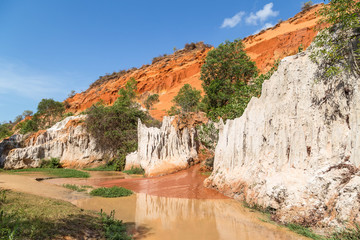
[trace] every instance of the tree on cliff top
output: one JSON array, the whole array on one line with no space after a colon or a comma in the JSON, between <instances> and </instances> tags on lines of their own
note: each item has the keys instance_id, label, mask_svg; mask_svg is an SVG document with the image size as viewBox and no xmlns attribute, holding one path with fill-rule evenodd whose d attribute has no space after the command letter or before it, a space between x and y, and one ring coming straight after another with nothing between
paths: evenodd
<instances>
[{"instance_id":1,"label":"tree on cliff top","mask_svg":"<svg viewBox=\"0 0 360 240\"><path fill-rule=\"evenodd\" d=\"M210 51L207 56L204 64L201 69L201 78L203 88L206 94L203 102L205 107L205 111L214 118L218 116L223 117L225 108L236 95L241 95L244 91L248 91L247 86L251 79L257 76L258 72L257 68L255 64L246 53L244 50L244 45L241 40L237 39L232 42L227 41L221 44L216 48Z\"/></svg>"},{"instance_id":2,"label":"tree on cliff top","mask_svg":"<svg viewBox=\"0 0 360 240\"><path fill-rule=\"evenodd\" d=\"M354 70L359 73L360 49L359 37L360 35L359 31L360 25L359 21L360 7L360 2L356 0L324 0L325 3L330 3L325 5L318 13L322 18L320 21L320 26L327 25L329 26L319 33L314 42L316 47L311 56L314 61L319 62L319 58L324 62L322 67L325 77L332 77L338 74L344 69L349 71Z\"/></svg>"}]
</instances>

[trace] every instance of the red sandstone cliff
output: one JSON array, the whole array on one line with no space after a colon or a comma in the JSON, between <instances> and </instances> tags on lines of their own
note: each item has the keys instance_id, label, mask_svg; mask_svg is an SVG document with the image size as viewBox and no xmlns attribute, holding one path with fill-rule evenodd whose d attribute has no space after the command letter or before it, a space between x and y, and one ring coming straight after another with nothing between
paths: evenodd
<instances>
[{"instance_id":1,"label":"red sandstone cliff","mask_svg":"<svg viewBox=\"0 0 360 240\"><path fill-rule=\"evenodd\" d=\"M138 83L138 91L139 95L144 97L148 94L158 93L160 102L153 106L154 110L150 111L151 115L157 119L161 119L172 105L172 100L182 86L187 83L191 84L194 87L201 90L200 69L210 48L198 43L196 49L180 50L171 55L164 57L151 65L146 65L138 69L133 69L96 82L86 91L75 95L65 101L69 102L67 112L78 113L90 107L95 103L101 100L106 104L111 104L116 100L118 92L131 77L135 78ZM317 33L314 28L318 19L315 13L322 5L316 5L308 10L301 12L294 17L278 24L274 27L253 36L248 37L244 39L247 53L256 63L261 72L267 72L273 65L275 60L295 54L298 50L301 43L305 50L315 37Z\"/></svg>"}]
</instances>

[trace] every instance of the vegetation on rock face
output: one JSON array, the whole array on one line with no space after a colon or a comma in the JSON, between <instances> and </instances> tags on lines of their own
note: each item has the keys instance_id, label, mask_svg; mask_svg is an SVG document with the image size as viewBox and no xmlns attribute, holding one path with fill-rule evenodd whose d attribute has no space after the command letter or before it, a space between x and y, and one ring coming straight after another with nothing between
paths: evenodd
<instances>
[{"instance_id":1,"label":"vegetation on rock face","mask_svg":"<svg viewBox=\"0 0 360 240\"><path fill-rule=\"evenodd\" d=\"M8 123L2 123L4 124L0 124L0 142L3 139L12 135L12 125Z\"/></svg>"},{"instance_id":2,"label":"vegetation on rock face","mask_svg":"<svg viewBox=\"0 0 360 240\"><path fill-rule=\"evenodd\" d=\"M315 40L315 48L311 56L315 62L320 62L321 58L322 66L321 65L322 72L319 74L329 78L335 76L340 73L344 69L348 71L354 71L360 72L359 64L360 60L360 24L359 22L360 2L355 0L324 0L325 3L328 2L318 13L322 18L320 21L321 26L328 25L324 30L319 33Z\"/></svg>"},{"instance_id":3,"label":"vegetation on rock face","mask_svg":"<svg viewBox=\"0 0 360 240\"><path fill-rule=\"evenodd\" d=\"M152 107L155 103L159 102L159 95L157 94L152 94L148 96L144 102L144 104L146 108L147 110L148 108L148 110L152 108Z\"/></svg>"},{"instance_id":4,"label":"vegetation on rock face","mask_svg":"<svg viewBox=\"0 0 360 240\"><path fill-rule=\"evenodd\" d=\"M87 110L86 127L88 131L95 139L97 145L105 150L108 150L116 153L116 157L112 160L115 170L124 170L126 153L127 154L134 151L137 149L137 127L138 119L146 123L151 123L152 120L148 114L140 110L139 105L135 102L136 94L136 83L135 79L131 79L127 83L125 87L119 91L119 97L112 106L107 107L102 104L96 104Z\"/></svg>"},{"instance_id":5,"label":"vegetation on rock face","mask_svg":"<svg viewBox=\"0 0 360 240\"><path fill-rule=\"evenodd\" d=\"M308 1L303 3L301 9L303 10L301 11L305 11L308 10L312 5L313 7L313 2L312 1Z\"/></svg>"},{"instance_id":6,"label":"vegetation on rock face","mask_svg":"<svg viewBox=\"0 0 360 240\"><path fill-rule=\"evenodd\" d=\"M201 91L194 88L192 88L190 84L185 84L179 91L177 95L174 97L173 101L175 105L170 109L169 114L171 115L175 115L181 113L196 112L199 110L199 106L201 97Z\"/></svg>"},{"instance_id":7,"label":"vegetation on rock face","mask_svg":"<svg viewBox=\"0 0 360 240\"><path fill-rule=\"evenodd\" d=\"M90 192L90 195L95 196L99 196L107 198L111 198L128 196L132 195L133 192L132 191L122 187L117 187L116 186L109 188L103 187L95 189Z\"/></svg>"}]
</instances>

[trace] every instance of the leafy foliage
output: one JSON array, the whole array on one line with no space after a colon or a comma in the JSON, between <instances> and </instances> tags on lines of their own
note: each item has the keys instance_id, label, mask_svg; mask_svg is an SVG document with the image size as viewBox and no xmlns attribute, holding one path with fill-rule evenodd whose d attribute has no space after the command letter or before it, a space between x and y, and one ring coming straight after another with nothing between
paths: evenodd
<instances>
[{"instance_id":1,"label":"leafy foliage","mask_svg":"<svg viewBox=\"0 0 360 240\"><path fill-rule=\"evenodd\" d=\"M253 77L257 75L257 69L254 62L249 59L251 58L245 54L244 45L241 40L238 39L233 42L225 41L227 42L221 44L216 48L208 52L205 62L201 69L201 75L202 85L206 95L204 101L208 110L216 109L220 109L228 104L233 96L241 90Z\"/></svg>"},{"instance_id":2,"label":"leafy foliage","mask_svg":"<svg viewBox=\"0 0 360 240\"><path fill-rule=\"evenodd\" d=\"M20 123L17 127L20 128L20 133L22 134L26 134L26 133L38 131L39 127L38 125L39 123L37 115L31 119L25 120L26 121Z\"/></svg>"},{"instance_id":3,"label":"leafy foliage","mask_svg":"<svg viewBox=\"0 0 360 240\"><path fill-rule=\"evenodd\" d=\"M144 169L140 168L135 168L133 167L129 170L122 171L125 173L130 174L137 174L141 175L145 173Z\"/></svg>"},{"instance_id":4,"label":"leafy foliage","mask_svg":"<svg viewBox=\"0 0 360 240\"><path fill-rule=\"evenodd\" d=\"M38 118L39 120L45 128L49 127L60 119L65 109L63 103L56 101L52 99L42 99L38 105L37 110L37 115L38 115L42 116Z\"/></svg>"},{"instance_id":5,"label":"leafy foliage","mask_svg":"<svg viewBox=\"0 0 360 240\"><path fill-rule=\"evenodd\" d=\"M229 99L227 104L221 107L216 108L208 109L208 116L215 120L220 116L224 119L233 119L241 116L245 110L252 97L260 97L262 88L262 85L264 81L269 79L276 70L279 64L279 61L276 61L274 67L269 71L265 74L262 74L254 79L253 81L249 83L243 82L239 82L236 87L236 91Z\"/></svg>"},{"instance_id":6,"label":"leafy foliage","mask_svg":"<svg viewBox=\"0 0 360 240\"><path fill-rule=\"evenodd\" d=\"M312 5L313 7L313 2L312 1L308 1L303 3L301 8L302 10L303 11L308 10Z\"/></svg>"},{"instance_id":7,"label":"leafy foliage","mask_svg":"<svg viewBox=\"0 0 360 240\"><path fill-rule=\"evenodd\" d=\"M133 192L132 191L122 187L120 187L115 186L110 188L103 187L95 189L90 192L90 195L95 196L99 196L108 198L112 198L119 197L128 196L132 195Z\"/></svg>"},{"instance_id":8,"label":"leafy foliage","mask_svg":"<svg viewBox=\"0 0 360 240\"><path fill-rule=\"evenodd\" d=\"M328 26L318 34L315 40L315 48L311 56L312 60L319 63L319 59L321 59L323 72L321 74L328 78L335 76L344 70L350 71L354 69L359 72L359 66L360 54L359 49L360 45L359 40L359 29L360 25L359 20L360 2L353 0L323 0L330 3L326 5L317 13L323 18L319 22L321 26Z\"/></svg>"},{"instance_id":9,"label":"leafy foliage","mask_svg":"<svg viewBox=\"0 0 360 240\"><path fill-rule=\"evenodd\" d=\"M2 123L4 124L0 124L0 140L1 140L12 135L12 125L8 123Z\"/></svg>"},{"instance_id":10,"label":"leafy foliage","mask_svg":"<svg viewBox=\"0 0 360 240\"><path fill-rule=\"evenodd\" d=\"M154 104L158 102L159 102L159 95L157 94L152 94L151 96L150 94L144 102L144 104L146 108L146 109L150 110L153 105Z\"/></svg>"},{"instance_id":11,"label":"leafy foliage","mask_svg":"<svg viewBox=\"0 0 360 240\"><path fill-rule=\"evenodd\" d=\"M110 215L105 214L102 210L100 214L102 218L103 226L104 226L105 234L106 239L113 240L129 240L133 239L131 237L127 235L126 230L126 226L121 222L123 221L117 220L115 218L115 210L111 211Z\"/></svg>"},{"instance_id":12,"label":"leafy foliage","mask_svg":"<svg viewBox=\"0 0 360 240\"><path fill-rule=\"evenodd\" d=\"M60 168L62 167L60 161L60 159L58 158L52 158L48 160L45 159L41 160L41 162L40 167L43 168Z\"/></svg>"},{"instance_id":13,"label":"leafy foliage","mask_svg":"<svg viewBox=\"0 0 360 240\"><path fill-rule=\"evenodd\" d=\"M137 148L137 124L139 119L148 124L152 120L147 114L139 109L139 105L134 101L136 97L136 81L132 79L127 82L126 87L119 91L119 97L115 102L113 106L106 107L100 103L93 106L86 112L88 116L85 121L88 132L95 138L97 145L101 147L105 150L113 151L117 153L117 157L114 160L115 170L123 170L125 163L125 158L126 154L135 151Z\"/></svg>"},{"instance_id":14,"label":"leafy foliage","mask_svg":"<svg viewBox=\"0 0 360 240\"><path fill-rule=\"evenodd\" d=\"M177 95L174 97L173 102L176 104L174 105L181 108L181 112L185 113L198 111L199 106L201 97L201 91L194 88L192 88L190 84L185 84L179 91Z\"/></svg>"}]
</instances>

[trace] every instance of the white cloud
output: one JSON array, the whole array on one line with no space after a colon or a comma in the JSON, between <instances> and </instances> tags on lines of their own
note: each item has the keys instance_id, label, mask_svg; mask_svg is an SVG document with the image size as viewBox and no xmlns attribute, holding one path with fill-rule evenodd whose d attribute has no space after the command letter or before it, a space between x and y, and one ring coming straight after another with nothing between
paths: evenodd
<instances>
[{"instance_id":1,"label":"white cloud","mask_svg":"<svg viewBox=\"0 0 360 240\"><path fill-rule=\"evenodd\" d=\"M273 3L268 3L270 4L267 4L260 10L255 13L250 13L250 14L246 19L246 23L252 25L258 25L259 20L262 24L264 22L269 18L278 16L279 12L277 11L273 11Z\"/></svg>"},{"instance_id":2,"label":"white cloud","mask_svg":"<svg viewBox=\"0 0 360 240\"><path fill-rule=\"evenodd\" d=\"M239 12L231 18L225 18L222 25L221 24L221 28L227 28L225 27L231 28L235 27L237 25L241 22L242 18L245 14L245 12Z\"/></svg>"},{"instance_id":3,"label":"white cloud","mask_svg":"<svg viewBox=\"0 0 360 240\"><path fill-rule=\"evenodd\" d=\"M270 23L265 23L263 27L260 29L259 29L255 32L252 34L254 35L262 31L263 30L265 30L274 26L274 24Z\"/></svg>"},{"instance_id":4,"label":"white cloud","mask_svg":"<svg viewBox=\"0 0 360 240\"><path fill-rule=\"evenodd\" d=\"M27 66L21 63L11 63L7 61L0 59L0 94L12 94L33 99L38 99L43 97L41 96L50 96L55 93L63 93L62 87L58 83L62 82L53 76L35 72Z\"/></svg>"}]
</instances>

